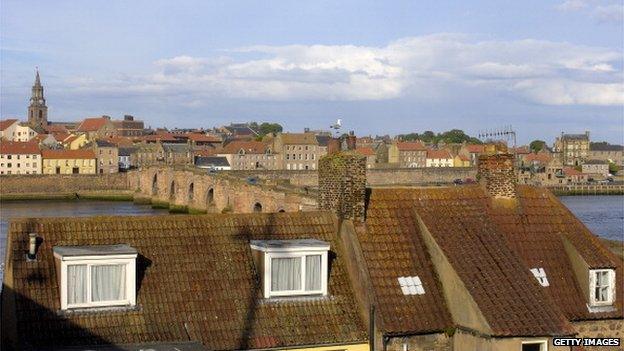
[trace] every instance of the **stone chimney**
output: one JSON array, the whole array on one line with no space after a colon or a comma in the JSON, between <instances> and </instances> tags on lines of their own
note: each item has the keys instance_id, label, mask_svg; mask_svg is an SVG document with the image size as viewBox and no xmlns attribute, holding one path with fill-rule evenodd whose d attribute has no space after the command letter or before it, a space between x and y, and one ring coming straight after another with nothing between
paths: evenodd
<instances>
[{"instance_id":1,"label":"stone chimney","mask_svg":"<svg viewBox=\"0 0 624 351\"><path fill-rule=\"evenodd\" d=\"M336 138L330 138L328 142L327 150L327 154L330 155L340 152L341 148L340 140Z\"/></svg>"},{"instance_id":2,"label":"stone chimney","mask_svg":"<svg viewBox=\"0 0 624 351\"><path fill-rule=\"evenodd\" d=\"M348 150L355 150L356 148L357 139L353 131L350 131L350 132L346 139L347 149Z\"/></svg>"},{"instance_id":3,"label":"stone chimney","mask_svg":"<svg viewBox=\"0 0 624 351\"><path fill-rule=\"evenodd\" d=\"M319 159L318 172L319 194L318 205L320 210L328 210L334 212L341 219L350 219L354 221L365 221L366 173L366 158L353 152L335 152Z\"/></svg>"},{"instance_id":4,"label":"stone chimney","mask_svg":"<svg viewBox=\"0 0 624 351\"><path fill-rule=\"evenodd\" d=\"M514 167L514 158L513 154L508 153L506 148L499 145L486 145L484 154L479 156L478 169L478 177L479 181L485 188L488 193L494 198L512 199L516 197L516 192L517 176Z\"/></svg>"}]
</instances>

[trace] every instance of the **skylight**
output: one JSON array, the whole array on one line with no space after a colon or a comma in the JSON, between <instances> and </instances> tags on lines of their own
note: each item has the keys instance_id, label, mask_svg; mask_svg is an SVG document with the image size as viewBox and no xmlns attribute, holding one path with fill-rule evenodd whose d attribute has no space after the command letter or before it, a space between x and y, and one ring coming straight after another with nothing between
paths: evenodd
<instances>
[{"instance_id":1,"label":"skylight","mask_svg":"<svg viewBox=\"0 0 624 351\"><path fill-rule=\"evenodd\" d=\"M544 287L548 287L550 285L549 284L544 268L532 268L531 271L540 284L540 285Z\"/></svg>"},{"instance_id":2,"label":"skylight","mask_svg":"<svg viewBox=\"0 0 624 351\"><path fill-rule=\"evenodd\" d=\"M408 277L399 277L398 280L401 289L404 295L421 295L426 294L422 282L418 276L410 276Z\"/></svg>"}]
</instances>

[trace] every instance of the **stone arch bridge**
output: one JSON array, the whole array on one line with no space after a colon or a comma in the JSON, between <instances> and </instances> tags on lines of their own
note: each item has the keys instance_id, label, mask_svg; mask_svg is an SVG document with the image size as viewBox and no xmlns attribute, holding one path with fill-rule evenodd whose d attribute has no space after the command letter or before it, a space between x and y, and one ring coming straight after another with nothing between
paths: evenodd
<instances>
[{"instance_id":1,"label":"stone arch bridge","mask_svg":"<svg viewBox=\"0 0 624 351\"><path fill-rule=\"evenodd\" d=\"M167 208L172 212L211 213L232 212L239 213L262 212L287 212L312 210L317 208L316 196L310 193L303 188L281 184L275 184L265 180L241 178L222 173L206 173L206 171L185 169L179 170L169 168L154 167L141 170L129 172L129 181L131 188L135 190L134 198L137 203L151 203L154 207Z\"/></svg>"}]
</instances>

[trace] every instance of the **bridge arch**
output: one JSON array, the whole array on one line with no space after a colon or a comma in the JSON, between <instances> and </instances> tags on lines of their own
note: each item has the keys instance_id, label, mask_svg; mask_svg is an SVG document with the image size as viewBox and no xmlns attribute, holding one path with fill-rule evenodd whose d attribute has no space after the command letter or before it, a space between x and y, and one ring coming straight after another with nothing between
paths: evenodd
<instances>
[{"instance_id":1,"label":"bridge arch","mask_svg":"<svg viewBox=\"0 0 624 351\"><path fill-rule=\"evenodd\" d=\"M262 212L263 208L262 204L260 202L256 202L253 206L253 211L254 213L258 213Z\"/></svg>"},{"instance_id":2,"label":"bridge arch","mask_svg":"<svg viewBox=\"0 0 624 351\"><path fill-rule=\"evenodd\" d=\"M175 181L171 181L170 187L169 196L170 201L173 201L175 199L176 187Z\"/></svg>"},{"instance_id":3,"label":"bridge arch","mask_svg":"<svg viewBox=\"0 0 624 351\"><path fill-rule=\"evenodd\" d=\"M212 187L208 189L208 190L206 193L206 206L209 207L213 205L214 205L214 188Z\"/></svg>"},{"instance_id":4,"label":"bridge arch","mask_svg":"<svg viewBox=\"0 0 624 351\"><path fill-rule=\"evenodd\" d=\"M192 202L194 198L194 184L192 181L189 185L188 192L188 198L189 202Z\"/></svg>"},{"instance_id":5,"label":"bridge arch","mask_svg":"<svg viewBox=\"0 0 624 351\"><path fill-rule=\"evenodd\" d=\"M156 173L155 173L152 179L152 188L151 190L152 196L156 196L158 193L158 178Z\"/></svg>"}]
</instances>

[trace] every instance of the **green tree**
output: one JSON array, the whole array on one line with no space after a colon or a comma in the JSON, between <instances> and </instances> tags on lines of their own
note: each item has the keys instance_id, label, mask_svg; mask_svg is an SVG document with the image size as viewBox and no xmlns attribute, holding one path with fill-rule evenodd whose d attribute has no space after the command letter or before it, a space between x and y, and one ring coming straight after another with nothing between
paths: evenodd
<instances>
[{"instance_id":1,"label":"green tree","mask_svg":"<svg viewBox=\"0 0 624 351\"><path fill-rule=\"evenodd\" d=\"M619 170L619 166L618 166L614 163L613 162L609 162L609 173L614 174L616 174Z\"/></svg>"},{"instance_id":2,"label":"green tree","mask_svg":"<svg viewBox=\"0 0 624 351\"><path fill-rule=\"evenodd\" d=\"M546 145L546 142L541 140L533 140L529 145L529 147L532 152L536 153L544 149Z\"/></svg>"},{"instance_id":3,"label":"green tree","mask_svg":"<svg viewBox=\"0 0 624 351\"><path fill-rule=\"evenodd\" d=\"M283 127L280 124L276 123L271 123L263 122L259 127L259 131L262 136L266 135L270 133L278 133L283 131Z\"/></svg>"}]
</instances>

